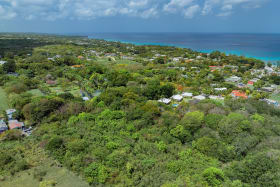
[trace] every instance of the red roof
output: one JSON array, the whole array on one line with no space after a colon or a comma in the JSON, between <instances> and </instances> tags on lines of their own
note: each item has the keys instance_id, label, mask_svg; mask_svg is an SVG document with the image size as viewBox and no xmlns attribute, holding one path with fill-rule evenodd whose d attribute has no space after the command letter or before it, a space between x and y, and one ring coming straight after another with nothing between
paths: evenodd
<instances>
[{"instance_id":1,"label":"red roof","mask_svg":"<svg viewBox=\"0 0 280 187\"><path fill-rule=\"evenodd\" d=\"M19 122L13 121L15 122L10 122L9 124L9 128L12 129L20 129L25 125L21 122Z\"/></svg>"},{"instance_id":2,"label":"red roof","mask_svg":"<svg viewBox=\"0 0 280 187\"><path fill-rule=\"evenodd\" d=\"M246 99L249 97L246 95L247 94L239 90L233 90L232 93L235 97L241 97Z\"/></svg>"},{"instance_id":3,"label":"red roof","mask_svg":"<svg viewBox=\"0 0 280 187\"><path fill-rule=\"evenodd\" d=\"M250 85L253 85L255 83L252 81L248 81L249 86Z\"/></svg>"}]
</instances>

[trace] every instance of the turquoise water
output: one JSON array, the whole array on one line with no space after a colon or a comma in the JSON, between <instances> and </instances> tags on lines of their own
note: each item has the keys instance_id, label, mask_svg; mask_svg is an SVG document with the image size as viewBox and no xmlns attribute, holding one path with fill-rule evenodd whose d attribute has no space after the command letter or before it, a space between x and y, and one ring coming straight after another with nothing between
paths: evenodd
<instances>
[{"instance_id":1,"label":"turquoise water","mask_svg":"<svg viewBox=\"0 0 280 187\"><path fill-rule=\"evenodd\" d=\"M193 49L193 50L202 52L209 53L213 51L218 50L227 54L231 54L241 56L251 57L265 61L272 61L270 62L280 61L280 34L230 34L212 33L210 34L200 33L136 33L104 33L100 34L90 34L88 38L100 39L104 39L108 41L117 41L137 45L151 45L170 46Z\"/></svg>"}]
</instances>

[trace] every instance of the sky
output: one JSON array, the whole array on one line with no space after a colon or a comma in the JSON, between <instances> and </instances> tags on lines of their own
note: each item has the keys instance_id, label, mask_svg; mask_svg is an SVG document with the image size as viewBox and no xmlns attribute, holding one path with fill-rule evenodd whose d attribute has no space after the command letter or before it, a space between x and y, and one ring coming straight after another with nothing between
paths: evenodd
<instances>
[{"instance_id":1,"label":"sky","mask_svg":"<svg viewBox=\"0 0 280 187\"><path fill-rule=\"evenodd\" d=\"M0 32L30 32L53 33L81 33L126 32L218 32L241 33L280 33L280 1L278 0L0 0Z\"/></svg>"}]
</instances>

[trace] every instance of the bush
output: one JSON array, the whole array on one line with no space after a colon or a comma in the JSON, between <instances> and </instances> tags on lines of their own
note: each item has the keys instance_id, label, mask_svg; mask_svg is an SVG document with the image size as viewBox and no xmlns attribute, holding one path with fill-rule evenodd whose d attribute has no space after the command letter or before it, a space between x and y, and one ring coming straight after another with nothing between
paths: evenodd
<instances>
[{"instance_id":1,"label":"bush","mask_svg":"<svg viewBox=\"0 0 280 187\"><path fill-rule=\"evenodd\" d=\"M209 186L215 186L213 187L219 186L224 182L225 178L225 176L222 170L217 168L211 167L209 168L208 168L204 170L202 175L203 175L204 180L208 183Z\"/></svg>"}]
</instances>

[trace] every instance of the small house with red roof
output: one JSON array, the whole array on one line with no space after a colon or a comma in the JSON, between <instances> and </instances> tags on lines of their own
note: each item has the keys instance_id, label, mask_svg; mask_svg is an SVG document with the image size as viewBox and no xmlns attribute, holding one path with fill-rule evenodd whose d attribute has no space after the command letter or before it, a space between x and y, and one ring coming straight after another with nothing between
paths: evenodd
<instances>
[{"instance_id":1,"label":"small house with red roof","mask_svg":"<svg viewBox=\"0 0 280 187\"><path fill-rule=\"evenodd\" d=\"M18 120L10 120L9 119L8 124L10 130L15 129L23 129L25 125L24 124L23 122L19 122Z\"/></svg>"},{"instance_id":2,"label":"small house with red roof","mask_svg":"<svg viewBox=\"0 0 280 187\"><path fill-rule=\"evenodd\" d=\"M239 90L233 90L231 94L232 97L238 98L242 98L246 99L249 97L246 95L247 94Z\"/></svg>"},{"instance_id":3,"label":"small house with red roof","mask_svg":"<svg viewBox=\"0 0 280 187\"><path fill-rule=\"evenodd\" d=\"M254 82L252 81L248 81L248 83L246 84L250 85L254 85Z\"/></svg>"}]
</instances>

